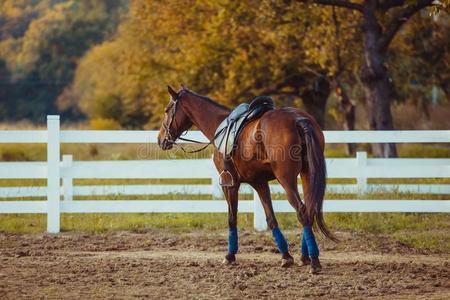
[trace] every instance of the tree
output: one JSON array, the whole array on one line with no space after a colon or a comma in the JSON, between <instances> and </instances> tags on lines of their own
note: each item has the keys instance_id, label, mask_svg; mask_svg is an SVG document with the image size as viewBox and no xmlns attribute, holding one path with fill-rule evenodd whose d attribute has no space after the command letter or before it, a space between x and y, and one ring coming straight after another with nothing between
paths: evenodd
<instances>
[{"instance_id":1,"label":"tree","mask_svg":"<svg viewBox=\"0 0 450 300\"><path fill-rule=\"evenodd\" d=\"M354 53L363 53L365 45L361 41L366 32L360 30L365 18L359 9L365 4L359 2L346 11L335 6L310 6L298 1L270 0L250 1L171 0L167 1L137 0L131 2L129 12L113 37L89 50L78 65L73 84L65 90L60 99L60 105L77 106L92 119L114 119L124 127L140 128L146 126L153 129L160 122L161 112L167 101L166 84L183 83L202 94L206 94L226 105L232 106L262 94L274 95L277 105L304 106L323 126L327 115L337 114L327 109L329 95L333 90L338 97L338 106L344 117L344 128L352 129L355 125L355 103L365 104L361 86L362 57ZM394 44L400 58L410 54L412 49ZM396 56L387 51L385 63L399 65ZM396 78L398 70L394 70L389 78ZM384 24L389 20L377 15ZM408 64L401 67L410 68L415 64ZM415 33L410 33L407 38L414 38ZM426 66L421 61L417 68ZM389 92L394 87L389 82ZM395 6L395 11L404 9ZM349 1L336 1L340 4Z\"/></svg>"},{"instance_id":2,"label":"tree","mask_svg":"<svg viewBox=\"0 0 450 300\"><path fill-rule=\"evenodd\" d=\"M86 0L35 1L27 0L19 1L4 1L0 4L2 8L0 19L5 19L0 29L3 38L0 42L0 54L7 63L10 74L8 84L14 92L10 96L15 113L9 115L9 119L15 120L25 118L43 121L45 114L58 112L56 101L57 97L72 80L78 60L93 44L100 43L104 38L113 33L120 15L120 10L124 5L124 1L120 0L109 1L103 0L94 2ZM71 111L65 111L65 116L76 117Z\"/></svg>"},{"instance_id":3,"label":"tree","mask_svg":"<svg viewBox=\"0 0 450 300\"><path fill-rule=\"evenodd\" d=\"M304 20L320 19L321 15L294 2L287 5L284 1L266 1L256 2L240 2L232 1L197 3L192 11L184 13L181 22L187 22L189 27L184 24L173 24L175 17L170 18L172 27L179 26L183 29L182 35L174 39L180 48L181 60L172 59L172 66L180 70L176 74L179 78L193 86L202 93L208 94L222 102L233 106L261 94L275 95L278 105L292 105L298 100L297 105L301 103L317 120L324 128L327 100L330 93L327 65L320 65L314 61L308 61L306 52L310 48L304 47L305 33L313 27ZM142 13L144 19L151 23L159 20L161 25L161 18L154 20L155 16ZM186 34L189 38L183 39ZM167 38L168 42L173 38Z\"/></svg>"},{"instance_id":4,"label":"tree","mask_svg":"<svg viewBox=\"0 0 450 300\"><path fill-rule=\"evenodd\" d=\"M428 6L432 6L432 0L419 0L415 1L399 0L365 0L360 3L353 2L349 0L313 0L301 2L311 2L317 4L337 7L359 12L362 16L361 29L364 37L363 48L361 55L362 61L361 65L360 78L365 87L367 103L369 104L370 120L370 128L376 130L393 130L394 126L390 107L392 95L391 81L386 64L386 60L390 44L404 23L420 10ZM376 150L376 155L388 157L397 156L395 144L379 145Z\"/></svg>"},{"instance_id":5,"label":"tree","mask_svg":"<svg viewBox=\"0 0 450 300\"><path fill-rule=\"evenodd\" d=\"M428 107L437 105L446 101L445 95L449 94L450 76L448 71L450 66L450 48L448 41L450 38L450 28L448 25L448 16L442 15L437 15L432 18L427 14L416 14L398 37L392 41L390 54L388 60L388 64L398 66L391 71L392 77L394 83L401 82L407 84L395 84L394 98L400 102L409 101L418 107L428 119L430 117Z\"/></svg>"},{"instance_id":6,"label":"tree","mask_svg":"<svg viewBox=\"0 0 450 300\"><path fill-rule=\"evenodd\" d=\"M0 102L0 120L4 120L8 116L12 114L11 109L12 107L10 98L11 92L9 81L10 75L5 62L4 61L0 59L0 99L4 100Z\"/></svg>"},{"instance_id":7,"label":"tree","mask_svg":"<svg viewBox=\"0 0 450 300\"><path fill-rule=\"evenodd\" d=\"M355 104L358 99L350 100L350 96L351 86L356 86L359 84L354 75L359 65L358 61L355 57L354 53L360 49L360 43L361 35L358 27L361 17L355 12L347 12L338 10L334 7L318 7L321 9L315 9L309 8L309 16L312 16L305 21L308 23L307 32L302 43L306 53L306 61L310 63L316 62L327 72L326 77L337 99L336 109L332 107L329 109L339 123L340 127L349 130L355 129L356 116L355 113ZM348 144L348 154L354 154L355 150L355 144Z\"/></svg>"},{"instance_id":8,"label":"tree","mask_svg":"<svg viewBox=\"0 0 450 300\"><path fill-rule=\"evenodd\" d=\"M314 115L323 126L327 100L330 90L326 71L317 64L306 62L301 39L295 37L303 34L301 29L293 33L289 32L300 13L306 17L308 12L299 10L301 5L294 3L288 7L281 1L246 2L224 1L168 1L164 2L141 0L132 3L128 18L120 27L113 41L115 47L99 46L90 51L80 64L74 83L69 94L73 95L74 103L79 102L82 110L92 117L104 117L105 112L94 112L93 107L107 107L103 105L95 105L114 95L119 98L125 113L118 118L122 126L130 126L125 116L134 112L140 112L149 118L149 126L154 126L162 116L153 113L167 103L165 88L167 83L183 82L199 92L208 95L221 102L233 106L261 94L277 95L278 104L290 104L300 98L306 109ZM106 89L101 81L103 72L113 77L114 86ZM99 57L99 51L114 61L112 66L102 59L96 64L94 57ZM183 17L179 17L180 7L190 7L183 11ZM278 10L273 16L269 7ZM137 126L145 126L141 121Z\"/></svg>"}]
</instances>

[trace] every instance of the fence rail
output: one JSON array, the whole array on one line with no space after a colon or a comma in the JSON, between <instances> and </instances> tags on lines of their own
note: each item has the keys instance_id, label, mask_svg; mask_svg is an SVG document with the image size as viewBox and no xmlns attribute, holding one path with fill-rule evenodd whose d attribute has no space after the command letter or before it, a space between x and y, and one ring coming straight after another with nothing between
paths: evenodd
<instances>
[{"instance_id":1,"label":"fence rail","mask_svg":"<svg viewBox=\"0 0 450 300\"><path fill-rule=\"evenodd\" d=\"M82 161L74 161L72 155L64 155L60 161L60 148L62 143L155 143L157 131L98 131L60 130L59 116L47 116L47 130L21 131L0 131L0 143L47 143L47 162L0 162L0 179L47 179L47 186L17 187L0 187L0 198L31 198L27 200L16 200L0 201L0 213L47 213L47 232L60 232L60 213L184 212L197 213L228 212L225 200L74 200L74 197L125 195L161 195L171 193L178 194L205 195L210 194L215 199L222 199L222 192L218 183L218 177L211 159L179 160ZM368 178L450 178L450 159L387 159L367 158L367 152L358 152L356 158L330 158L326 160L329 178L356 178L356 184L333 184L328 186L328 192L343 194L358 194L362 196L366 193L383 191L422 194L450 194L450 184L368 184ZM324 211L329 212L450 212L450 200L430 200L325 200ZM450 131L386 131L382 132L364 131L326 131L325 136L327 143L450 143ZM167 184L135 185L107 185L73 186L73 179L208 179L211 184L171 185ZM243 185L240 193L253 194L253 200L239 201L239 212L254 213L254 225L257 230L264 230L266 226L264 213L258 197L249 186ZM286 200L278 200L273 202L275 211L282 212L294 212ZM204 140L204 136L198 132L190 132L188 138ZM270 186L273 193L283 193L281 186L275 184ZM47 200L36 200L37 197L46 197Z\"/></svg>"},{"instance_id":2,"label":"fence rail","mask_svg":"<svg viewBox=\"0 0 450 300\"><path fill-rule=\"evenodd\" d=\"M159 184L146 185L98 185L68 186L61 187L60 193L63 195L65 200L69 194L73 196L122 196L145 195L162 195L166 194L197 195L211 195L213 186L205 184L188 184L184 185L170 184L163 185ZM416 194L430 194L443 195L450 194L450 185L440 184L367 184L365 193L383 192L388 193L394 192ZM47 197L47 186L29 186L27 187L0 187L0 198ZM337 194L359 194L358 184L329 184L327 187L327 192ZM272 184L270 187L273 194L285 192L279 184ZM240 194L252 194L253 190L247 185L242 185L240 189ZM299 186L300 194L303 187ZM71 187L72 193L68 192Z\"/></svg>"}]
</instances>

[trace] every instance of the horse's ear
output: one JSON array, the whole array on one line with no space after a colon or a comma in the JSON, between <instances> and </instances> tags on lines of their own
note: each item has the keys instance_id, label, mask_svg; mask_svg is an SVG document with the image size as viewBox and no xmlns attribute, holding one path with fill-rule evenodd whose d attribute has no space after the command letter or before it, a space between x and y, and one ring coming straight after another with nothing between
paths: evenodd
<instances>
[{"instance_id":1,"label":"horse's ear","mask_svg":"<svg viewBox=\"0 0 450 300\"><path fill-rule=\"evenodd\" d=\"M181 89L185 90L189 90L188 89L184 84L181 84Z\"/></svg>"},{"instance_id":2,"label":"horse's ear","mask_svg":"<svg viewBox=\"0 0 450 300\"><path fill-rule=\"evenodd\" d=\"M167 86L168 90L168 91L174 101L176 100L178 95L177 92L176 93L170 85Z\"/></svg>"}]
</instances>

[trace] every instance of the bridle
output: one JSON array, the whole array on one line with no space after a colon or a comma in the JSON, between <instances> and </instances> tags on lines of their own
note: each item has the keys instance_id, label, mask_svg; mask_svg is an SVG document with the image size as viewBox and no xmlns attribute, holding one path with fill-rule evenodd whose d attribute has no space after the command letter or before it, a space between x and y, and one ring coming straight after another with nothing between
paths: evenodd
<instances>
[{"instance_id":1,"label":"bridle","mask_svg":"<svg viewBox=\"0 0 450 300\"><path fill-rule=\"evenodd\" d=\"M165 129L166 135L166 140L171 143L175 144L176 140L176 138L174 139L170 129L175 118L177 107L178 101L177 103L178 97L175 101L171 96L169 104L173 102L172 107L170 118L167 123L165 122L162 123L163 128Z\"/></svg>"},{"instance_id":2,"label":"bridle","mask_svg":"<svg viewBox=\"0 0 450 300\"><path fill-rule=\"evenodd\" d=\"M178 127L176 123L175 117L177 110L177 106L181 99L180 95L183 93L179 92L175 101L171 95L169 104L173 102L172 106L170 118L167 122L163 122L162 125L165 130L166 134L166 141L178 146L186 153L196 153L206 149L210 145L212 144L217 136L216 136L208 143L206 143L195 140L185 138L181 137L188 133L188 130L181 133L179 137L176 137L172 134L170 129L173 122ZM198 149L194 150L187 150L182 146L175 141L180 140L184 141L199 144L204 144L204 146Z\"/></svg>"}]
</instances>

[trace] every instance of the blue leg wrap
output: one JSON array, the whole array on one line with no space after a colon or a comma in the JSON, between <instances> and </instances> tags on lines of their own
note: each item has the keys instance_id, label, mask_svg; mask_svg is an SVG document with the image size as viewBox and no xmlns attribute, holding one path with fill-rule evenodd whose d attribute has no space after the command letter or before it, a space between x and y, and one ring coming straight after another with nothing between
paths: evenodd
<instances>
[{"instance_id":1,"label":"blue leg wrap","mask_svg":"<svg viewBox=\"0 0 450 300\"><path fill-rule=\"evenodd\" d=\"M311 226L304 226L303 231L303 238L305 239L308 250L309 256L312 258L317 258L319 255L319 249L314 236Z\"/></svg>"},{"instance_id":2,"label":"blue leg wrap","mask_svg":"<svg viewBox=\"0 0 450 300\"><path fill-rule=\"evenodd\" d=\"M308 247L306 241L304 233L303 235L301 245L301 253L303 257L309 257Z\"/></svg>"},{"instance_id":3,"label":"blue leg wrap","mask_svg":"<svg viewBox=\"0 0 450 300\"><path fill-rule=\"evenodd\" d=\"M272 234L276 244L279 250L282 254L284 254L288 252L288 245L282 233L279 228L273 228L272 230Z\"/></svg>"},{"instance_id":4,"label":"blue leg wrap","mask_svg":"<svg viewBox=\"0 0 450 300\"><path fill-rule=\"evenodd\" d=\"M238 232L237 228L229 228L229 232L228 249L228 253L233 255L237 253L238 249Z\"/></svg>"}]
</instances>

